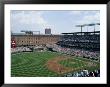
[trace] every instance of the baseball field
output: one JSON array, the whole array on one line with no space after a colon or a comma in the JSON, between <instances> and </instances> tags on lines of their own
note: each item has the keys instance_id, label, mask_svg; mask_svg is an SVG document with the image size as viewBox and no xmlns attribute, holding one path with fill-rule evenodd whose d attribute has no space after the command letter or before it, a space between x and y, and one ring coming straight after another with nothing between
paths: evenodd
<instances>
[{"instance_id":1,"label":"baseball field","mask_svg":"<svg viewBox=\"0 0 110 87\"><path fill-rule=\"evenodd\" d=\"M88 69L90 71L97 69L100 69L100 63L97 61L89 59L78 57L68 55L56 52L51 52L47 51L45 52L22 52L14 54L11 54L11 76L14 77L63 77L64 75L64 74L72 72L79 71L84 69Z\"/></svg>"}]
</instances>

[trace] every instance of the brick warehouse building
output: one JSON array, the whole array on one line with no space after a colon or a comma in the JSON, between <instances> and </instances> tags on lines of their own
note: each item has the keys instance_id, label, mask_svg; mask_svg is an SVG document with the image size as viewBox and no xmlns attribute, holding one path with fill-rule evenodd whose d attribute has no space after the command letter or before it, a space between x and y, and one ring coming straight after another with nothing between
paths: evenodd
<instances>
[{"instance_id":1,"label":"brick warehouse building","mask_svg":"<svg viewBox=\"0 0 110 87\"><path fill-rule=\"evenodd\" d=\"M62 35L51 35L53 34L49 35L45 35L44 33L44 35L38 34L40 35L35 34L37 35L32 35L18 34L14 34L12 35L11 36L11 40L14 40L16 44L16 46L27 46L34 45L32 46L40 45L44 45L44 46L48 44L53 44L57 43L60 39Z\"/></svg>"}]
</instances>

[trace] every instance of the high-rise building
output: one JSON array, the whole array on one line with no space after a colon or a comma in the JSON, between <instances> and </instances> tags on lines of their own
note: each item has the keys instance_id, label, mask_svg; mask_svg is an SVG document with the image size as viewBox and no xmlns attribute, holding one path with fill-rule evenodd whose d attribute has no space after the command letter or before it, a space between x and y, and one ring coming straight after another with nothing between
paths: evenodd
<instances>
[{"instance_id":1,"label":"high-rise building","mask_svg":"<svg viewBox=\"0 0 110 87\"><path fill-rule=\"evenodd\" d=\"M50 28L46 28L45 30L45 34L51 34L51 29Z\"/></svg>"}]
</instances>

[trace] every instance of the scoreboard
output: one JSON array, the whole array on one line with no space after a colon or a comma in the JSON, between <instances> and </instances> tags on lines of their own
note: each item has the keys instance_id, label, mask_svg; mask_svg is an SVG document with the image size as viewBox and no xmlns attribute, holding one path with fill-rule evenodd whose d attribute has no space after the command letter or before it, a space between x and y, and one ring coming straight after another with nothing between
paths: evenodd
<instances>
[{"instance_id":1,"label":"scoreboard","mask_svg":"<svg viewBox=\"0 0 110 87\"><path fill-rule=\"evenodd\" d=\"M16 42L13 38L11 41L11 48L15 48L16 46Z\"/></svg>"}]
</instances>

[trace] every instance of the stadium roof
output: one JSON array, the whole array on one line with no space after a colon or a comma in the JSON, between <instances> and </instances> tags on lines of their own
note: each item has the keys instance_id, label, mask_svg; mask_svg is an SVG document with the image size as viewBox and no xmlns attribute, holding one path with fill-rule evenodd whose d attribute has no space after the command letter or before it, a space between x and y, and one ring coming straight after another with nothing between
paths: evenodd
<instances>
[{"instance_id":1,"label":"stadium roof","mask_svg":"<svg viewBox=\"0 0 110 87\"><path fill-rule=\"evenodd\" d=\"M63 35L61 34L32 34L34 35L28 35L30 36L43 36L44 35L44 36L57 35ZM12 33L11 35L24 36L28 36L27 34L23 33Z\"/></svg>"},{"instance_id":2,"label":"stadium roof","mask_svg":"<svg viewBox=\"0 0 110 87\"><path fill-rule=\"evenodd\" d=\"M61 33L64 34L81 34L82 33L87 34L96 33L100 33L100 31L96 31L94 32L79 32L67 33Z\"/></svg>"}]
</instances>

